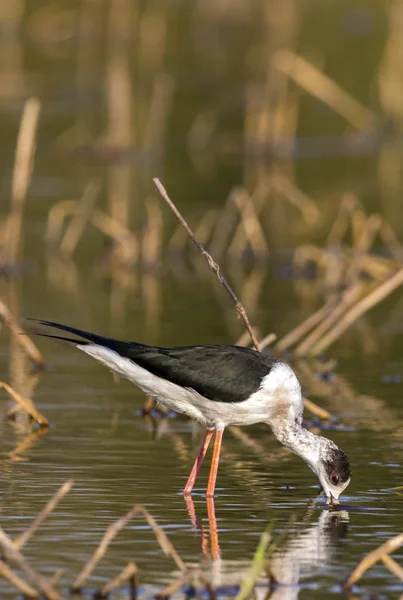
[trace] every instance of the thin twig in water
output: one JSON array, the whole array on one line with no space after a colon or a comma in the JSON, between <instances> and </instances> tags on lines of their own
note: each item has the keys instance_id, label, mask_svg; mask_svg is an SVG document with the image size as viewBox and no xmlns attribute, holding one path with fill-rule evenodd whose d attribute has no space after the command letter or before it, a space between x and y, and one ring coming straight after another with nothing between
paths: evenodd
<instances>
[{"instance_id":1,"label":"thin twig in water","mask_svg":"<svg viewBox=\"0 0 403 600\"><path fill-rule=\"evenodd\" d=\"M0 576L4 577L7 580L26 597L31 598L37 598L39 594L37 591L21 578L13 572L10 568L4 561L0 559Z\"/></svg>"},{"instance_id":2,"label":"thin twig in water","mask_svg":"<svg viewBox=\"0 0 403 600\"><path fill-rule=\"evenodd\" d=\"M173 202L168 195L166 190L158 178L154 178L153 181L157 189L161 196L167 203L184 227L195 245L201 252L204 257L207 261L210 267L215 273L222 284L235 303L236 309L239 315L243 320L252 340L254 346L257 351L259 351L259 345L248 318L245 309L222 274L218 265L211 256L197 240L194 235L193 232Z\"/></svg>"},{"instance_id":3,"label":"thin twig in water","mask_svg":"<svg viewBox=\"0 0 403 600\"><path fill-rule=\"evenodd\" d=\"M4 301L0 299L0 321L4 321L11 333L22 347L23 347L30 359L34 362L38 369L42 370L44 367L44 363L42 355L34 343L19 326L16 320L4 302Z\"/></svg>"},{"instance_id":4,"label":"thin twig in water","mask_svg":"<svg viewBox=\"0 0 403 600\"><path fill-rule=\"evenodd\" d=\"M19 394L10 386L6 383L0 380L0 388L4 388L13 399L37 422L40 427L49 427L49 421L34 407L29 403Z\"/></svg>"},{"instance_id":5,"label":"thin twig in water","mask_svg":"<svg viewBox=\"0 0 403 600\"><path fill-rule=\"evenodd\" d=\"M111 592L114 588L121 587L122 583L126 581L131 581L132 588L133 588L131 596L132 598L135 594L135 591L137 587L137 578L138 568L134 562L129 562L119 574L112 580L103 586L100 595L106 598Z\"/></svg>"},{"instance_id":6,"label":"thin twig in water","mask_svg":"<svg viewBox=\"0 0 403 600\"><path fill-rule=\"evenodd\" d=\"M126 525L133 517L140 513L144 516L153 530L157 540L165 554L172 556L172 557L180 570L186 570L185 565L168 539L166 535L158 525L148 511L140 505L136 505L125 515L108 528L96 550L75 580L72 586L72 591L78 591L82 586L106 552L109 545L114 538Z\"/></svg>"},{"instance_id":7,"label":"thin twig in water","mask_svg":"<svg viewBox=\"0 0 403 600\"><path fill-rule=\"evenodd\" d=\"M352 572L343 586L344 591L350 590L353 585L357 582L370 567L378 561L403 545L403 533L390 539L364 557Z\"/></svg>"},{"instance_id":8,"label":"thin twig in water","mask_svg":"<svg viewBox=\"0 0 403 600\"><path fill-rule=\"evenodd\" d=\"M41 524L57 506L60 501L71 489L74 484L74 480L69 480L63 484L56 493L46 505L42 511L37 515L33 522L17 539L13 541L13 545L18 551L22 548Z\"/></svg>"},{"instance_id":9,"label":"thin twig in water","mask_svg":"<svg viewBox=\"0 0 403 600\"><path fill-rule=\"evenodd\" d=\"M41 592L43 596L49 600L60 600L60 594L51 586L49 582L32 567L21 553L21 552L14 548L12 541L2 528L0 526L0 543L4 550L10 557L27 575L30 579L37 587Z\"/></svg>"}]
</instances>

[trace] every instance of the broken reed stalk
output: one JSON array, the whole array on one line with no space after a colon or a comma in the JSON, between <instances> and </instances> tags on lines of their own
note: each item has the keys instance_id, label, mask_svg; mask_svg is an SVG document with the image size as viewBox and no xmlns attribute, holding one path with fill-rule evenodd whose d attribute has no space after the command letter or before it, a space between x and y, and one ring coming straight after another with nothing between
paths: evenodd
<instances>
[{"instance_id":1,"label":"broken reed stalk","mask_svg":"<svg viewBox=\"0 0 403 600\"><path fill-rule=\"evenodd\" d=\"M27 542L33 534L39 527L42 523L56 507L60 501L71 489L75 482L71 479L64 483L46 505L42 511L38 514L32 523L18 538L13 541L13 545L15 549L20 550Z\"/></svg>"},{"instance_id":2,"label":"broken reed stalk","mask_svg":"<svg viewBox=\"0 0 403 600\"><path fill-rule=\"evenodd\" d=\"M289 179L277 171L272 178L274 187L285 196L284 197L300 211L306 222L311 225L317 221L320 213L315 201L302 191Z\"/></svg>"},{"instance_id":3,"label":"broken reed stalk","mask_svg":"<svg viewBox=\"0 0 403 600\"><path fill-rule=\"evenodd\" d=\"M131 593L131 598L134 598L136 594L138 568L134 562L129 562L119 574L112 580L103 586L100 593L100 597L108 597L112 590L116 588L121 586L125 581L130 581L132 590Z\"/></svg>"},{"instance_id":4,"label":"broken reed stalk","mask_svg":"<svg viewBox=\"0 0 403 600\"><path fill-rule=\"evenodd\" d=\"M393 573L396 577L402 581L403 581L403 568L393 559L388 555L384 555L381 560L385 565L391 573Z\"/></svg>"},{"instance_id":5,"label":"broken reed stalk","mask_svg":"<svg viewBox=\"0 0 403 600\"><path fill-rule=\"evenodd\" d=\"M21 244L21 236L23 212L24 205L32 173L36 144L36 134L40 111L40 101L36 98L29 98L25 103L21 119L16 148L15 159L12 182L11 199L11 210L8 218L7 227L7 231L6 264L14 265L16 263Z\"/></svg>"},{"instance_id":6,"label":"broken reed stalk","mask_svg":"<svg viewBox=\"0 0 403 600\"><path fill-rule=\"evenodd\" d=\"M170 597L177 592L184 585L190 580L188 574L182 574L172 582L166 585L160 592L156 594L156 600L162 600Z\"/></svg>"},{"instance_id":7,"label":"broken reed stalk","mask_svg":"<svg viewBox=\"0 0 403 600\"><path fill-rule=\"evenodd\" d=\"M279 352L283 352L297 342L324 318L335 304L334 298L332 299L298 325L276 343L274 347L275 351Z\"/></svg>"},{"instance_id":8,"label":"broken reed stalk","mask_svg":"<svg viewBox=\"0 0 403 600\"><path fill-rule=\"evenodd\" d=\"M292 79L300 86L313 96L320 99L343 117L356 128L366 131L375 125L377 120L376 114L361 104L354 98L307 60L290 50L280 50L273 56L272 61L274 67Z\"/></svg>"},{"instance_id":9,"label":"broken reed stalk","mask_svg":"<svg viewBox=\"0 0 403 600\"><path fill-rule=\"evenodd\" d=\"M310 400L304 397L302 398L304 405L305 409L312 413L313 414L324 420L328 420L332 419L332 415L326 410L321 407L320 407Z\"/></svg>"},{"instance_id":10,"label":"broken reed stalk","mask_svg":"<svg viewBox=\"0 0 403 600\"><path fill-rule=\"evenodd\" d=\"M263 230L255 210L254 204L252 199L246 190L241 190L240 193L234 195L234 201L240 216L240 222L238 228L242 228L244 234L241 239L235 235L227 250L228 254L237 257L241 256L248 244L256 258L269 256L269 249L265 238Z\"/></svg>"},{"instance_id":11,"label":"broken reed stalk","mask_svg":"<svg viewBox=\"0 0 403 600\"><path fill-rule=\"evenodd\" d=\"M299 344L294 351L296 356L300 357L308 354L318 341L322 339L324 335L331 327L346 311L357 299L361 293L362 289L362 285L359 281L352 284L346 289L333 307L330 313L324 315L324 317L314 330L306 337Z\"/></svg>"},{"instance_id":12,"label":"broken reed stalk","mask_svg":"<svg viewBox=\"0 0 403 600\"><path fill-rule=\"evenodd\" d=\"M0 559L0 576L4 577L7 581L26 597L29 598L38 598L38 592L20 577L13 572L10 568L4 561Z\"/></svg>"},{"instance_id":13,"label":"broken reed stalk","mask_svg":"<svg viewBox=\"0 0 403 600\"><path fill-rule=\"evenodd\" d=\"M62 256L66 258L71 258L82 236L91 214L95 203L100 191L100 184L94 181L90 181L86 186L81 200L75 205L75 213L62 238L59 249Z\"/></svg>"},{"instance_id":14,"label":"broken reed stalk","mask_svg":"<svg viewBox=\"0 0 403 600\"><path fill-rule=\"evenodd\" d=\"M274 333L272 332L268 334L267 334L264 338L263 337L259 343L261 351L262 350L269 346L276 341L277 337L278 336Z\"/></svg>"},{"instance_id":15,"label":"broken reed stalk","mask_svg":"<svg viewBox=\"0 0 403 600\"><path fill-rule=\"evenodd\" d=\"M343 590L346 591L350 590L353 585L358 581L369 568L379 560L381 560L388 555L403 545L403 533L390 539L364 557L352 572L343 586Z\"/></svg>"},{"instance_id":16,"label":"broken reed stalk","mask_svg":"<svg viewBox=\"0 0 403 600\"><path fill-rule=\"evenodd\" d=\"M156 539L165 554L171 556L174 560L178 568L182 571L187 570L185 565L166 535L146 509L142 506L136 505L125 515L111 525L105 533L99 545L81 572L74 581L72 587L73 592L79 591L82 586L106 552L109 545L114 538L126 525L131 519L140 513L144 516L146 520L153 530Z\"/></svg>"},{"instance_id":17,"label":"broken reed stalk","mask_svg":"<svg viewBox=\"0 0 403 600\"><path fill-rule=\"evenodd\" d=\"M162 198L166 201L168 205L177 217L185 229L192 240L195 246L199 249L218 279L224 287L235 303L236 309L239 315L243 320L251 338L254 346L257 351L259 351L259 345L248 318L245 309L222 274L218 265L211 256L197 240L189 226L173 202L168 195L166 190L158 178L153 178L153 181Z\"/></svg>"},{"instance_id":18,"label":"broken reed stalk","mask_svg":"<svg viewBox=\"0 0 403 600\"><path fill-rule=\"evenodd\" d=\"M44 368L44 363L42 355L34 343L19 326L16 320L2 299L0 299L0 321L4 321L10 331L17 341L24 349L29 357L40 371Z\"/></svg>"},{"instance_id":19,"label":"broken reed stalk","mask_svg":"<svg viewBox=\"0 0 403 600\"><path fill-rule=\"evenodd\" d=\"M31 416L31 418L37 422L39 426L44 428L49 426L49 422L47 418L42 415L37 409L28 402L17 392L10 386L6 383L0 380L0 388L4 388L9 395Z\"/></svg>"},{"instance_id":20,"label":"broken reed stalk","mask_svg":"<svg viewBox=\"0 0 403 600\"><path fill-rule=\"evenodd\" d=\"M310 351L312 354L317 355L324 351L350 327L356 320L390 294L401 285L403 284L403 268L381 284L374 290L358 302L344 314L336 325L328 333L324 335Z\"/></svg>"},{"instance_id":21,"label":"broken reed stalk","mask_svg":"<svg viewBox=\"0 0 403 600\"><path fill-rule=\"evenodd\" d=\"M20 551L14 548L12 541L2 528L0 527L0 544L4 550L17 565L22 570L26 573L29 578L36 586L47 600L60 600L60 595L50 584L47 580L30 565Z\"/></svg>"}]
</instances>

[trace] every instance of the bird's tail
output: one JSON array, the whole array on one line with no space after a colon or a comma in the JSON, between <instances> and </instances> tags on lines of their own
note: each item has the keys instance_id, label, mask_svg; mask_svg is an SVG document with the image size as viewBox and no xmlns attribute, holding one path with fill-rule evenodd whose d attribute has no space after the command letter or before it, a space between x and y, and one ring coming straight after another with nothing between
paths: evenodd
<instances>
[{"instance_id":1,"label":"bird's tail","mask_svg":"<svg viewBox=\"0 0 403 600\"><path fill-rule=\"evenodd\" d=\"M107 346L109 339L92 333L69 326L55 322L30 318L27 320L38 325L49 327L63 331L65 331L84 339L77 339L65 336L42 332L35 327L33 333L36 335L65 341L79 345L86 345L90 343L93 343ZM29 329L33 329L30 326Z\"/></svg>"}]
</instances>

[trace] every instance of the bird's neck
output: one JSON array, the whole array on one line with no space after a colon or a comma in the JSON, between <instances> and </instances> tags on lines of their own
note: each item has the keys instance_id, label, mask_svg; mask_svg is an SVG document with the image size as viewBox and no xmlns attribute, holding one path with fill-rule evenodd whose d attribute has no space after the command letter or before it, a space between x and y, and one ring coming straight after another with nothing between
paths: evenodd
<instances>
[{"instance_id":1,"label":"bird's neck","mask_svg":"<svg viewBox=\"0 0 403 600\"><path fill-rule=\"evenodd\" d=\"M299 420L279 424L269 423L274 434L280 442L306 461L311 468L315 470L314 467L319 461L320 447L320 436L314 434L303 427Z\"/></svg>"}]
</instances>

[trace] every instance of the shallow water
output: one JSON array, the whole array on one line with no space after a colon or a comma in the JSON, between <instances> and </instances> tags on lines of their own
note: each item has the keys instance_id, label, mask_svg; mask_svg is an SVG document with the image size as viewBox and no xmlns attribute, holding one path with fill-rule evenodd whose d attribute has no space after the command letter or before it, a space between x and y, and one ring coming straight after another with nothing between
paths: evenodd
<instances>
[{"instance_id":1,"label":"shallow water","mask_svg":"<svg viewBox=\"0 0 403 600\"><path fill-rule=\"evenodd\" d=\"M276 589L274 598L323 598L333 596L361 556L401 531L402 496L391 488L402 485L401 449L403 416L401 383L383 383L384 374L402 374L403 365L390 355L354 359L354 334L331 355L339 360L334 375L319 388L307 387L309 362L294 365L309 395L337 415L340 426L323 431L349 454L353 472L352 482L343 497L341 510L331 515L321 501L313 508L307 504L318 494L316 479L302 461L281 447L264 425L241 430L250 437L244 442L234 432L226 431L214 505L216 525L203 494L207 481L208 466L202 468L193 498L194 508L187 506L180 493L189 472L203 432L197 425L173 416L146 418L141 414L145 396L126 380L117 384L107 370L73 348L47 340L38 340L48 364L35 393L36 404L52 423L48 430L10 460L7 455L27 436L8 421L1 424L2 455L1 470L3 495L9 489L2 511L2 525L12 538L21 533L60 485L71 477L76 485L27 545L26 554L45 575L63 567L62 586L67 587L96 547L107 526L127 512L135 504L145 505L168 535L182 559L189 564L202 564L224 594L233 594L245 573L261 534L269 522L274 522L275 537L291 527L288 537L280 543L273 560L273 575L288 587ZM132 559L139 565L141 584L160 586L174 576L177 567L161 552L148 525L138 517L118 536L86 585L95 589ZM172 333L177 325L196 317L205 324L205 339L226 342L229 336L218 332L214 306L198 313L184 306L189 284L164 280L161 292L166 298L174 287L179 302L165 306L153 343L198 342L196 335L179 327L176 340ZM107 291L93 290L82 294L80 301L94 315L88 326L79 306L61 314L62 320L109 334L114 329L108 325ZM395 595L402 587L378 564L366 574L361 590ZM45 293L42 306L33 307L30 298L30 278L23 281L23 312L54 318L59 314L50 294ZM291 310L295 299L292 281L280 281L285 301L260 318L275 323L278 313ZM137 310L127 320L125 338L145 341L142 310ZM2 369L6 366L8 347L2 337ZM1 588L2 597L14 597L3 582ZM200 526L192 525L191 513L194 509ZM275 291L276 278L269 283ZM268 586L262 579L262 591Z\"/></svg>"}]
</instances>

